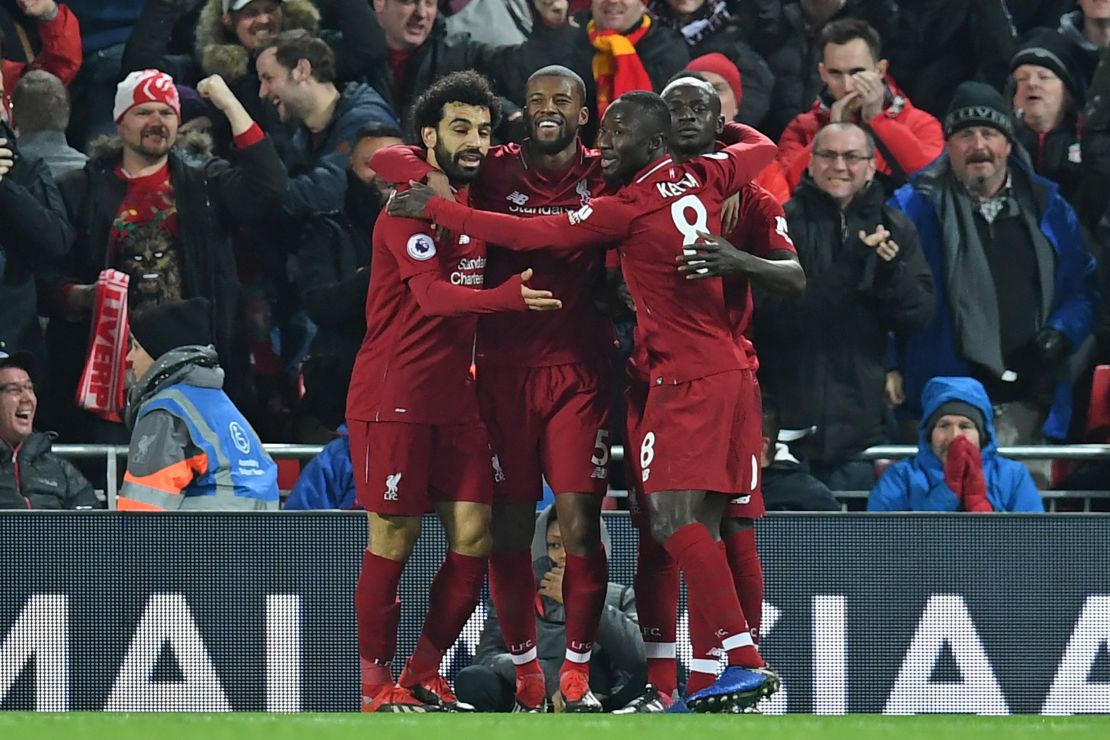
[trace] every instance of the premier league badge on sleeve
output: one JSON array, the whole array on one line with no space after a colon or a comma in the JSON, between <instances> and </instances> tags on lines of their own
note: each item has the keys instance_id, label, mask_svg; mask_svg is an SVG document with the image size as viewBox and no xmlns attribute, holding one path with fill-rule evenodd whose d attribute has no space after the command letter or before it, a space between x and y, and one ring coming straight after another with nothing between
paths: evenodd
<instances>
[{"instance_id":1,"label":"premier league badge on sleeve","mask_svg":"<svg viewBox=\"0 0 1110 740\"><path fill-rule=\"evenodd\" d=\"M420 261L424 261L430 259L436 255L436 249L434 241L429 235L417 233L411 236L408 241L406 249L409 256L414 259Z\"/></svg>"}]
</instances>

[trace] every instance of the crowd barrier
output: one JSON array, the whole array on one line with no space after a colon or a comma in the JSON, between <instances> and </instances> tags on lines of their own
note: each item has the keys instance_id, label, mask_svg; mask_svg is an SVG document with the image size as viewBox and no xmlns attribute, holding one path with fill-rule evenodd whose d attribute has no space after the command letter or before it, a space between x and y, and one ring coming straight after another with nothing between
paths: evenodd
<instances>
[{"instance_id":1,"label":"crowd barrier","mask_svg":"<svg viewBox=\"0 0 1110 740\"><path fill-rule=\"evenodd\" d=\"M115 509L121 471L125 466L129 447L108 445L71 445L63 444L54 446L55 452L69 459L104 458L106 467L104 492L109 509ZM1059 445L1055 446L1016 446L999 448L999 454L1018 460L1043 460L1048 459L1077 462L1110 461L1110 445ZM1062 498L1082 499L1084 511L1091 511L1091 500L1110 498L1110 481L1106 481L1106 490L1090 491L1041 491L1050 511L1055 510L1055 502ZM306 461L318 454L324 447L316 445L264 444L273 458L295 459ZM897 459L916 454L916 446L886 445L869 448L857 456L864 460ZM617 464L624 460L624 449L622 445L612 445L611 460ZM868 491L835 492L840 499L866 498ZM624 496L622 490L610 494Z\"/></svg>"},{"instance_id":2,"label":"crowd barrier","mask_svg":"<svg viewBox=\"0 0 1110 740\"><path fill-rule=\"evenodd\" d=\"M0 709L146 711L352 711L358 708L358 661L352 597L365 541L365 522L359 514L324 512L273 514L114 514L106 512L0 512L0 562L4 563L4 588L0 590ZM985 714L1110 712L1110 516L904 515L770 515L757 525L766 581L762 652L784 677L784 690L767 706L767 712L882 713L964 712ZM403 611L398 652L402 659L415 646L429 582L446 548L442 530L430 519L402 584ZM611 578L629 584L635 559L635 534L625 514L609 514L605 520L612 537ZM486 616L485 598L443 663L449 676L468 664ZM688 662L686 616L680 619L680 662Z\"/></svg>"}]
</instances>

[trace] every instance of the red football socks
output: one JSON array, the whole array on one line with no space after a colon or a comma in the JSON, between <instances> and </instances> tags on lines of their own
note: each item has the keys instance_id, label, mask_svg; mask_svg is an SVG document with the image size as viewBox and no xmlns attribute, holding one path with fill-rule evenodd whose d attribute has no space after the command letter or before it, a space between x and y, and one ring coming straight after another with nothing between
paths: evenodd
<instances>
[{"instance_id":1,"label":"red football socks","mask_svg":"<svg viewBox=\"0 0 1110 740\"><path fill-rule=\"evenodd\" d=\"M723 545L714 541L705 526L696 522L685 526L674 533L664 546L679 564L686 579L691 608L712 627L714 633L723 635L722 646L727 652L729 665L737 665L751 668L762 667L764 663L755 648L734 587Z\"/></svg>"},{"instance_id":2,"label":"red football socks","mask_svg":"<svg viewBox=\"0 0 1110 740\"><path fill-rule=\"evenodd\" d=\"M566 657L560 673L572 670L588 672L591 653L604 605L608 582L608 562L604 547L599 547L597 551L586 556L577 556L567 552L564 577L563 594L566 617Z\"/></svg>"},{"instance_id":3,"label":"red football socks","mask_svg":"<svg viewBox=\"0 0 1110 740\"><path fill-rule=\"evenodd\" d=\"M428 680L438 672L442 656L454 643L479 602L486 566L486 559L467 556L448 549L447 554L434 579L429 594L429 604L418 646L406 667L403 685L412 685Z\"/></svg>"},{"instance_id":4,"label":"red football socks","mask_svg":"<svg viewBox=\"0 0 1110 740\"><path fill-rule=\"evenodd\" d=\"M364 696L368 695L370 690L393 682L390 666L395 653L397 632L400 616L400 603L397 599L397 591L404 564L372 554L368 550L363 553L363 561L355 592L355 607L359 647L361 682Z\"/></svg>"},{"instance_id":5,"label":"red football socks","mask_svg":"<svg viewBox=\"0 0 1110 740\"><path fill-rule=\"evenodd\" d=\"M536 656L536 582L532 566L530 550L517 551L491 554L489 561L489 577L491 597L496 610L502 636L514 663L517 680L523 679L525 675L541 672Z\"/></svg>"},{"instance_id":6,"label":"red football socks","mask_svg":"<svg viewBox=\"0 0 1110 740\"><path fill-rule=\"evenodd\" d=\"M726 551L736 590L743 612L747 620L754 643L759 646L764 588L763 573L759 554L757 549L754 529L746 529L724 537Z\"/></svg>"},{"instance_id":7,"label":"red football socks","mask_svg":"<svg viewBox=\"0 0 1110 740\"><path fill-rule=\"evenodd\" d=\"M664 694L672 696L677 689L676 658L677 608L680 589L679 568L664 548L653 539L649 531L641 529L638 536L639 545L634 585L640 630L643 637L647 659L648 681Z\"/></svg>"}]
</instances>

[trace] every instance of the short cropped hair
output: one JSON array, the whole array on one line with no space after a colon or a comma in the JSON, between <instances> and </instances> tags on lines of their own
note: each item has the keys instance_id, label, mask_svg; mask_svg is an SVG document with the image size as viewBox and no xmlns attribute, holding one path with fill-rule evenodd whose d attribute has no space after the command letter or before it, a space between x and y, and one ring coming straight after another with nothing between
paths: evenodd
<instances>
[{"instance_id":1,"label":"short cropped hair","mask_svg":"<svg viewBox=\"0 0 1110 740\"><path fill-rule=\"evenodd\" d=\"M821 31L818 38L818 47L823 55L824 49L828 44L843 45L857 39L862 39L867 45L875 62L882 59L881 39L877 31L864 20L853 18L845 18L828 23Z\"/></svg>"},{"instance_id":2,"label":"short cropped hair","mask_svg":"<svg viewBox=\"0 0 1110 740\"><path fill-rule=\"evenodd\" d=\"M441 78L428 87L413 104L413 120L415 141L420 141L422 128L437 128L444 114L444 108L449 103L456 103L488 108L491 118L491 125L495 128L499 123L501 112L500 102L493 92L486 77L472 70L452 72Z\"/></svg>"},{"instance_id":3,"label":"short cropped hair","mask_svg":"<svg viewBox=\"0 0 1110 740\"><path fill-rule=\"evenodd\" d=\"M302 58L311 64L313 78L321 83L330 83L336 80L336 66L335 53L326 42L303 29L297 29L280 32L266 48L274 47L277 61L284 67L290 70L294 69Z\"/></svg>"},{"instance_id":4,"label":"short cropped hair","mask_svg":"<svg viewBox=\"0 0 1110 740\"><path fill-rule=\"evenodd\" d=\"M671 131L671 117L669 109L662 97L655 93L647 91L638 90L626 93L620 96L618 100L626 103L630 103L638 107L643 113L638 118L653 125L655 131L669 138Z\"/></svg>"},{"instance_id":5,"label":"short cropped hair","mask_svg":"<svg viewBox=\"0 0 1110 740\"><path fill-rule=\"evenodd\" d=\"M14 116L21 134L43 131L64 131L68 126L71 109L67 91L60 79L53 74L44 70L31 70L21 77L12 92L11 97Z\"/></svg>"},{"instance_id":6,"label":"short cropped hair","mask_svg":"<svg viewBox=\"0 0 1110 740\"><path fill-rule=\"evenodd\" d=\"M825 130L847 130L852 129L859 130L864 136L866 144L866 151L867 155L873 157L875 154L875 146L874 139L870 132L866 129L853 122L846 121L828 123L816 132L813 141L813 148L816 148L818 141Z\"/></svg>"},{"instance_id":7,"label":"short cropped hair","mask_svg":"<svg viewBox=\"0 0 1110 740\"><path fill-rule=\"evenodd\" d=\"M573 83L579 96L580 104L587 105L586 90L586 86L582 77L571 69L561 65L550 65L541 68L530 75L527 81L527 85L531 83L533 79L544 77L557 77L569 80Z\"/></svg>"}]
</instances>

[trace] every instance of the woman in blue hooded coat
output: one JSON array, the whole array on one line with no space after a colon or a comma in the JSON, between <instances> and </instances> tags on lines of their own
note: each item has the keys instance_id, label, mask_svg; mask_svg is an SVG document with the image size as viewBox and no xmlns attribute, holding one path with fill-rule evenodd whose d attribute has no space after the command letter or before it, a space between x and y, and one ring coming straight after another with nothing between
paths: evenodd
<instances>
[{"instance_id":1,"label":"woman in blue hooded coat","mask_svg":"<svg viewBox=\"0 0 1110 740\"><path fill-rule=\"evenodd\" d=\"M881 512L910 511L948 512L965 511L1044 512L1043 502L1026 466L997 455L992 405L982 384L968 377L935 377L926 384L922 394L923 417L919 429L919 451L913 457L899 461L889 467L868 498L868 511Z\"/></svg>"}]
</instances>

